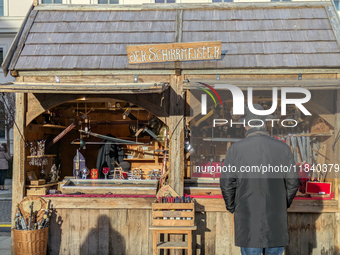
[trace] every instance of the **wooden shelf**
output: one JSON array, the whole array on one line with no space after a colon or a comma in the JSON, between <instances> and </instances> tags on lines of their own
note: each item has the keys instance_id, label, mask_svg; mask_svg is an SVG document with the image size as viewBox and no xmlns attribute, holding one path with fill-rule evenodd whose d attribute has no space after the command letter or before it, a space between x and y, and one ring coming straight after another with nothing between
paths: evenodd
<instances>
[{"instance_id":1,"label":"wooden shelf","mask_svg":"<svg viewBox=\"0 0 340 255\"><path fill-rule=\"evenodd\" d=\"M126 158L122 159L125 161L155 161L155 159L151 159L137 158L130 159Z\"/></svg>"},{"instance_id":2,"label":"wooden shelf","mask_svg":"<svg viewBox=\"0 0 340 255\"><path fill-rule=\"evenodd\" d=\"M58 125L48 124L30 124L33 126L47 128L51 128L64 129L67 127L65 126Z\"/></svg>"},{"instance_id":3,"label":"wooden shelf","mask_svg":"<svg viewBox=\"0 0 340 255\"><path fill-rule=\"evenodd\" d=\"M332 133L311 133L307 134L307 133L305 134L287 135L276 135L274 136L281 137L294 137L292 136L299 137L309 137L326 136L331 136L334 134ZM192 137L190 138L197 139L217 139L222 138L239 139L243 139L245 138L241 138L237 137L238 138L232 137L213 137L215 138L207 137ZM206 142L212 142L210 141L203 141ZM225 142L227 142L226 140ZM232 140L231 142L233 142Z\"/></svg>"},{"instance_id":4,"label":"wooden shelf","mask_svg":"<svg viewBox=\"0 0 340 255\"><path fill-rule=\"evenodd\" d=\"M35 158L45 158L48 157L46 158L52 157L56 157L56 155L43 155L39 156L27 156L28 159Z\"/></svg>"},{"instance_id":5,"label":"wooden shelf","mask_svg":"<svg viewBox=\"0 0 340 255\"><path fill-rule=\"evenodd\" d=\"M279 137L291 137L295 136L296 137L309 137L324 136L331 136L334 134L330 133L308 133L310 134L305 134L289 135L276 135Z\"/></svg>"},{"instance_id":6,"label":"wooden shelf","mask_svg":"<svg viewBox=\"0 0 340 255\"><path fill-rule=\"evenodd\" d=\"M42 185L25 185L26 188L42 188L47 187L56 186L58 185L58 181L57 183L46 184Z\"/></svg>"},{"instance_id":7,"label":"wooden shelf","mask_svg":"<svg viewBox=\"0 0 340 255\"><path fill-rule=\"evenodd\" d=\"M157 243L157 249L188 249L188 243L186 242L161 242Z\"/></svg>"}]
</instances>

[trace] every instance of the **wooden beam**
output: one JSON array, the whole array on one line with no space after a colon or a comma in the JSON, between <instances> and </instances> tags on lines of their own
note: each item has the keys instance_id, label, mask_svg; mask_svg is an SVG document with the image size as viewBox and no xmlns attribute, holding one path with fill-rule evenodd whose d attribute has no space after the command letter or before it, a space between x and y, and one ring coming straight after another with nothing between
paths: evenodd
<instances>
[{"instance_id":1,"label":"wooden beam","mask_svg":"<svg viewBox=\"0 0 340 255\"><path fill-rule=\"evenodd\" d=\"M337 42L339 49L340 47L340 26L337 12L332 3L332 6L325 6L325 9L330 23Z\"/></svg>"},{"instance_id":2,"label":"wooden beam","mask_svg":"<svg viewBox=\"0 0 340 255\"><path fill-rule=\"evenodd\" d=\"M275 74L310 74L314 73L323 74L329 73L327 74L335 74L340 73L340 69L334 69L328 68L320 69L312 68L310 69L216 69L194 70L182 70L182 74L195 74L199 75L206 74L238 74L242 75L253 74L262 74L266 75Z\"/></svg>"},{"instance_id":3,"label":"wooden beam","mask_svg":"<svg viewBox=\"0 0 340 255\"><path fill-rule=\"evenodd\" d=\"M186 82L189 82L203 80L210 80L214 82L234 80L243 81L247 80L250 81L281 81L296 82L308 80L309 81L318 81L325 80L334 81L338 79L340 80L340 74L334 73L304 73L301 80L298 79L298 74L290 73L292 74L270 74L272 73L266 74L245 74L239 73L241 74L221 74L218 76L215 74L185 74L185 78Z\"/></svg>"},{"instance_id":4,"label":"wooden beam","mask_svg":"<svg viewBox=\"0 0 340 255\"><path fill-rule=\"evenodd\" d=\"M328 79L298 80L284 79L286 80L272 79L258 79L258 77L254 77L254 78L250 80L248 76L247 79L222 79L218 80L210 79L190 79L190 82L184 83L183 88L186 89L196 89L205 87L200 82L208 84L212 86L216 84L229 84L234 85L243 90L247 90L249 87L253 87L254 90L272 90L273 87L300 87L312 90L336 90L340 85L340 79Z\"/></svg>"},{"instance_id":5,"label":"wooden beam","mask_svg":"<svg viewBox=\"0 0 340 255\"><path fill-rule=\"evenodd\" d=\"M110 92L114 94L131 94L136 93L140 94L155 93L160 93L167 89L167 84L147 83L123 83L101 84L72 84L50 83L52 84L44 83L28 83L24 82L22 83L10 83L4 84L0 86L0 92L35 93L58 93L77 94L81 93L86 94L99 94L106 93Z\"/></svg>"},{"instance_id":6,"label":"wooden beam","mask_svg":"<svg viewBox=\"0 0 340 255\"><path fill-rule=\"evenodd\" d=\"M38 0L33 0L33 6L37 6L38 4Z\"/></svg>"},{"instance_id":7,"label":"wooden beam","mask_svg":"<svg viewBox=\"0 0 340 255\"><path fill-rule=\"evenodd\" d=\"M194 5L192 4L160 4L162 5L154 4L130 5L75 5L47 5L39 5L34 9L39 10L47 10L58 11L62 10L73 11L112 11L116 10L127 11L157 10L174 10L179 9L188 10L211 9L252 9L291 8L317 8L331 5L330 1L324 2L289 2L279 3L275 2L261 3L239 3L241 2L233 3L198 3Z\"/></svg>"},{"instance_id":8,"label":"wooden beam","mask_svg":"<svg viewBox=\"0 0 340 255\"><path fill-rule=\"evenodd\" d=\"M54 71L18 71L18 75L21 76L93 76L114 75L171 75L175 74L175 70L67 70L69 71L61 70L58 70Z\"/></svg>"},{"instance_id":9,"label":"wooden beam","mask_svg":"<svg viewBox=\"0 0 340 255\"><path fill-rule=\"evenodd\" d=\"M4 84L1 86L12 85L10 84L15 85L18 87L40 86L43 87L59 87L63 88L63 87L67 88L72 87L76 90L80 90L83 88L88 88L92 87L94 90L98 87L102 87L104 89L115 89L115 87L121 87L129 89L135 89L156 88L161 87L165 84L163 83L150 82L144 83L127 83L129 82L123 83L119 82L105 83L99 83L94 82L86 83L78 84L80 83L51 83L45 82L47 83L31 82L9 82L11 83Z\"/></svg>"},{"instance_id":10,"label":"wooden beam","mask_svg":"<svg viewBox=\"0 0 340 255\"><path fill-rule=\"evenodd\" d=\"M11 62L11 60L16 49L23 30L27 21L27 20L30 15L28 14L32 11L33 7L33 4L29 9L27 14L20 27L10 47L2 64L3 65L1 65L4 72L4 76L6 77L8 73L8 69Z\"/></svg>"},{"instance_id":11,"label":"wooden beam","mask_svg":"<svg viewBox=\"0 0 340 255\"><path fill-rule=\"evenodd\" d=\"M335 115L329 111L321 105L314 101L312 101L310 100L309 102L305 103L304 104L305 107L312 112L318 115L328 122L332 127L335 127L336 123L335 122Z\"/></svg>"},{"instance_id":12,"label":"wooden beam","mask_svg":"<svg viewBox=\"0 0 340 255\"><path fill-rule=\"evenodd\" d=\"M175 38L175 42L180 43L182 42L182 34L183 30L182 32L183 22L183 10L177 10L176 21L176 25Z\"/></svg>"},{"instance_id":13,"label":"wooden beam","mask_svg":"<svg viewBox=\"0 0 340 255\"><path fill-rule=\"evenodd\" d=\"M28 125L37 117L42 113L49 109L62 103L65 102L79 98L80 95L68 94L36 94L28 93L27 97L28 99L27 107L26 120L26 125Z\"/></svg>"},{"instance_id":14,"label":"wooden beam","mask_svg":"<svg viewBox=\"0 0 340 255\"><path fill-rule=\"evenodd\" d=\"M185 87L189 86L198 87L205 87L198 82L210 84L230 84L238 86L255 86L270 87L268 88L279 86L287 86L312 87L331 86L340 87L340 79L308 79L300 80L294 79L296 80L290 79L283 80L275 79L258 79L257 80L255 76L253 79L222 79L218 80L214 79L190 79L191 82L185 83Z\"/></svg>"},{"instance_id":15,"label":"wooden beam","mask_svg":"<svg viewBox=\"0 0 340 255\"><path fill-rule=\"evenodd\" d=\"M30 13L30 14L25 24L25 26L23 30L17 47L15 51L9 67L9 70L14 70L19 57L23 48L28 35L30 30L32 26L38 11L33 9Z\"/></svg>"},{"instance_id":16,"label":"wooden beam","mask_svg":"<svg viewBox=\"0 0 340 255\"><path fill-rule=\"evenodd\" d=\"M135 104L143 108L158 117L164 124L169 125L169 114L168 110L169 102L169 96L165 94L167 93L164 93L160 94L143 94L141 95L137 94L123 95L119 95L114 98L119 99L121 99L128 102Z\"/></svg>"},{"instance_id":17,"label":"wooden beam","mask_svg":"<svg viewBox=\"0 0 340 255\"><path fill-rule=\"evenodd\" d=\"M181 196L183 195L184 183L184 117L183 119L184 111L183 84L183 75L179 76L172 76L172 81L170 91L170 112L169 122L170 156L170 174L169 183L172 188Z\"/></svg>"},{"instance_id":18,"label":"wooden beam","mask_svg":"<svg viewBox=\"0 0 340 255\"><path fill-rule=\"evenodd\" d=\"M24 132L25 122L25 115L26 95L22 93L16 93L16 108L15 119L16 125L13 129L13 166L12 189L12 214L10 215L15 215L16 208L16 204L20 202L24 198L25 172L25 136ZM14 217L12 217L12 226L14 223ZM12 239L12 250L13 248L13 237Z\"/></svg>"},{"instance_id":19,"label":"wooden beam","mask_svg":"<svg viewBox=\"0 0 340 255\"><path fill-rule=\"evenodd\" d=\"M214 69L192 70L182 70L182 74L190 75L191 74L195 75L210 74L232 74L230 75L237 74L241 75L254 74L272 75L277 74L335 74L340 73L340 69L333 68L329 68L319 69L311 68L313 69ZM127 75L131 74L150 75L164 75L162 74L175 75L176 70L171 70L70 70L40 71L29 70L27 71L18 71L18 76L79 76L92 75L96 76L111 75Z\"/></svg>"},{"instance_id":20,"label":"wooden beam","mask_svg":"<svg viewBox=\"0 0 340 255\"><path fill-rule=\"evenodd\" d=\"M169 99L169 95L163 94L108 94L95 96L102 98L109 98L116 99L129 102L138 105L151 113L155 115L167 125L168 125L168 119L169 115L168 111ZM63 103L72 100L79 98L84 95L78 94L36 94L28 93L28 101L26 119L26 125L29 125L31 121L45 111Z\"/></svg>"},{"instance_id":21,"label":"wooden beam","mask_svg":"<svg viewBox=\"0 0 340 255\"><path fill-rule=\"evenodd\" d=\"M59 84L101 84L108 84L119 83L121 84L134 82L134 78L132 74L127 75L103 75L99 76L95 75L65 76L59 76ZM170 83L170 75L138 75L138 83ZM56 83L56 76L24 76L23 82L28 83L37 83L41 84L46 83L51 84Z\"/></svg>"}]
</instances>

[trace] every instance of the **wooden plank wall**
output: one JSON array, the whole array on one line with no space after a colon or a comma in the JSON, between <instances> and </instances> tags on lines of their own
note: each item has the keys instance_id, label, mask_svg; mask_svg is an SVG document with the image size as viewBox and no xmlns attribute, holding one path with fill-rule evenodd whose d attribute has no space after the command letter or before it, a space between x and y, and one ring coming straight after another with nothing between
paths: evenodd
<instances>
[{"instance_id":1,"label":"wooden plank wall","mask_svg":"<svg viewBox=\"0 0 340 255\"><path fill-rule=\"evenodd\" d=\"M52 216L49 237L48 254L77 255L106 254L139 255L152 254L152 232L148 229L151 223L151 215L150 210L128 209L99 210L95 209L56 209ZM339 254L339 248L335 242L335 238L337 227L335 213L311 214L289 213L290 246L286 248L284 255L312 254L323 255L330 255ZM196 212L196 223L198 228L193 235L193 243L197 243L193 254L202 255L229 255L240 254L240 249L234 245L234 230L233 215L226 212Z\"/></svg>"},{"instance_id":2,"label":"wooden plank wall","mask_svg":"<svg viewBox=\"0 0 340 255\"><path fill-rule=\"evenodd\" d=\"M53 255L57 254L68 255L84 255L127 254L151 254L152 248L152 233L149 229L151 218L150 210L127 209L113 210L81 209L56 209L52 216L49 235L48 254Z\"/></svg>"}]
</instances>

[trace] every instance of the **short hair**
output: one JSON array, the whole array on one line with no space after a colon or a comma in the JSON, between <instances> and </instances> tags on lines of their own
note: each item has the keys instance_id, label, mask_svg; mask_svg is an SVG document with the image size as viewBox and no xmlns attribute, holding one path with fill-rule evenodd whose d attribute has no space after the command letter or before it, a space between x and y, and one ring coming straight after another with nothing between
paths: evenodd
<instances>
[{"instance_id":1,"label":"short hair","mask_svg":"<svg viewBox=\"0 0 340 255\"><path fill-rule=\"evenodd\" d=\"M256 127L248 126L247 124L247 128L248 127L251 129L255 129L259 131L262 130L266 130L266 125L260 126L261 127L257 126Z\"/></svg>"}]
</instances>

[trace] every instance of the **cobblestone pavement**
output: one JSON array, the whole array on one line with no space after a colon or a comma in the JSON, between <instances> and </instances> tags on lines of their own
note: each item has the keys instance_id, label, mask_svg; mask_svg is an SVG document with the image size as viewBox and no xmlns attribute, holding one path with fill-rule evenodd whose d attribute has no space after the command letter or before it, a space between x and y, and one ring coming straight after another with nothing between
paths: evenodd
<instances>
[{"instance_id":1,"label":"cobblestone pavement","mask_svg":"<svg viewBox=\"0 0 340 255\"><path fill-rule=\"evenodd\" d=\"M11 208L12 204L11 200L12 196L12 180L10 179L6 179L5 182L5 188L9 189L5 191L0 191L0 223L11 223Z\"/></svg>"},{"instance_id":2,"label":"cobblestone pavement","mask_svg":"<svg viewBox=\"0 0 340 255\"><path fill-rule=\"evenodd\" d=\"M1 255L10 255L11 253L11 239L10 232L6 233L1 233L0 231L0 251Z\"/></svg>"},{"instance_id":3,"label":"cobblestone pavement","mask_svg":"<svg viewBox=\"0 0 340 255\"><path fill-rule=\"evenodd\" d=\"M3 223L10 223L11 221L11 210L12 202L10 201L4 201L0 200L0 222Z\"/></svg>"}]
</instances>

